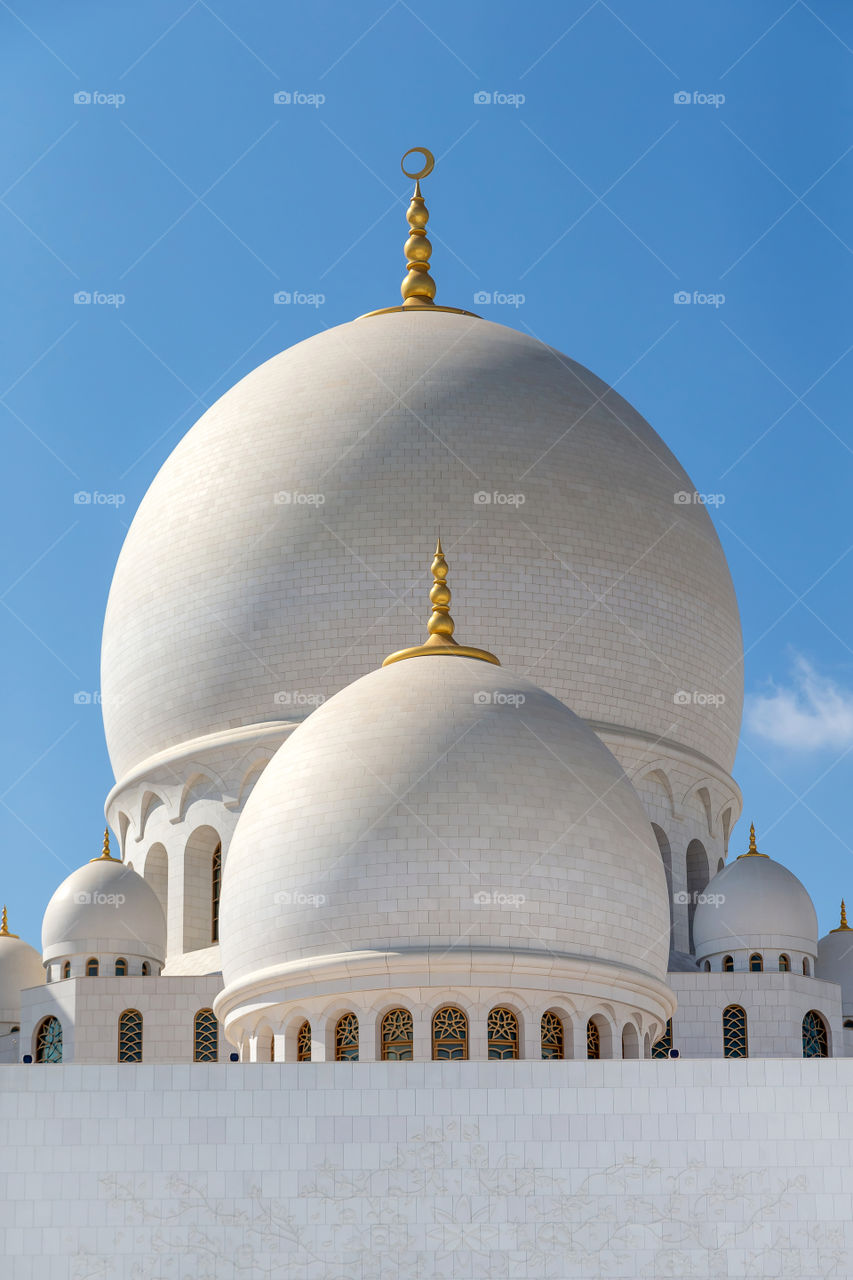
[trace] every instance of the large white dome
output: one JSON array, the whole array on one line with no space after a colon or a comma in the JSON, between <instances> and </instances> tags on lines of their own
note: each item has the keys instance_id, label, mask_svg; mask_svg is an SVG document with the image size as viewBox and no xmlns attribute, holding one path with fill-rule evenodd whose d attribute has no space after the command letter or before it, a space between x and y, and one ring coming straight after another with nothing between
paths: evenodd
<instances>
[{"instance_id":1,"label":"large white dome","mask_svg":"<svg viewBox=\"0 0 853 1280\"><path fill-rule=\"evenodd\" d=\"M745 854L726 866L710 881L696 909L693 924L694 949L698 960L715 955L743 950L782 949L815 957L817 951L818 924L813 902L800 880L786 867L767 856Z\"/></svg>"},{"instance_id":2,"label":"large white dome","mask_svg":"<svg viewBox=\"0 0 853 1280\"><path fill-rule=\"evenodd\" d=\"M45 973L39 953L21 938L8 933L0 933L0 1023L19 1022L21 1014L21 992L25 989L42 985L45 981Z\"/></svg>"},{"instance_id":3,"label":"large white dome","mask_svg":"<svg viewBox=\"0 0 853 1280\"><path fill-rule=\"evenodd\" d=\"M662 861L642 805L614 757L579 717L530 681L473 658L434 656L408 659L368 674L315 712L280 748L254 788L236 828L225 865L221 907L221 944L226 1008L244 988L279 980L296 986L330 962L350 961L352 981L359 958L382 957L393 970L407 952L418 954L420 972L436 957L461 974L489 950L498 954L505 981L512 982L512 966L538 959L542 975L556 959L580 960L585 982L597 962L656 988L666 977L670 913Z\"/></svg>"},{"instance_id":4,"label":"large white dome","mask_svg":"<svg viewBox=\"0 0 853 1280\"><path fill-rule=\"evenodd\" d=\"M153 755L209 734L251 724L294 719L371 669L375 654L401 647L412 634L411 600L424 581L412 575L438 526L453 561L455 584L470 644L491 643L503 658L596 725L619 725L690 747L729 771L733 760L742 706L741 639L737 606L724 555L705 507L674 500L695 486L646 421L599 378L550 347L514 330L464 315L425 311L366 317L313 337L266 362L220 399L178 445L153 482L132 523L112 583L104 630L102 691L108 746L118 779Z\"/></svg>"},{"instance_id":5,"label":"large white dome","mask_svg":"<svg viewBox=\"0 0 853 1280\"><path fill-rule=\"evenodd\" d=\"M847 926L846 915L842 915L841 925L831 931L819 940L816 976L822 980L839 984L842 991L842 1012L846 1015L853 1015L853 930Z\"/></svg>"}]
</instances>

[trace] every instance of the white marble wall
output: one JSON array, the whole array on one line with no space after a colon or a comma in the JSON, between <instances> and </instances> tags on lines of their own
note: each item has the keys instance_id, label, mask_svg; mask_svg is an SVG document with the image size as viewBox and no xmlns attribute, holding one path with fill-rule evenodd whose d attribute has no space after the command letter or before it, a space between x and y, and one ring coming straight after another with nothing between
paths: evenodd
<instances>
[{"instance_id":1,"label":"white marble wall","mask_svg":"<svg viewBox=\"0 0 853 1280\"><path fill-rule=\"evenodd\" d=\"M845 1277L853 1274L853 1142L847 1121L853 1098L853 1063L842 1060L730 1062L480 1063L54 1067L0 1067L0 1211L5 1275L12 1280L143 1280L191 1277L195 1280L425 1280L430 1276L462 1280L568 1280L575 1277Z\"/></svg>"},{"instance_id":2,"label":"white marble wall","mask_svg":"<svg viewBox=\"0 0 853 1280\"><path fill-rule=\"evenodd\" d=\"M828 1026L830 1056L843 1056L846 1052L842 1023L840 986L793 973L753 973L741 971L732 973L669 973L668 981L678 1000L678 1007L673 1018L673 1047L687 1058L723 1057L722 1013L727 1005L738 1004L746 1010L749 1058L798 1057L801 1053L803 1016L810 1010L820 1012Z\"/></svg>"}]
</instances>

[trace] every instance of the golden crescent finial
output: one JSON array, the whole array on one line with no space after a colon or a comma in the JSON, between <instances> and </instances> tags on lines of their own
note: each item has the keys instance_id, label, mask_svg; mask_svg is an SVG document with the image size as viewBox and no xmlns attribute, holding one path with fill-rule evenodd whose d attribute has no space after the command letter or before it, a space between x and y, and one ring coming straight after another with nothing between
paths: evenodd
<instances>
[{"instance_id":1,"label":"golden crescent finial","mask_svg":"<svg viewBox=\"0 0 853 1280\"><path fill-rule=\"evenodd\" d=\"M91 859L90 862L103 860L120 861L112 857L110 850L109 831L108 827L105 827L102 850L100 857Z\"/></svg>"},{"instance_id":2,"label":"golden crescent finial","mask_svg":"<svg viewBox=\"0 0 853 1280\"><path fill-rule=\"evenodd\" d=\"M18 938L18 936L10 932L8 928L8 923L7 908L5 903L2 908L2 916L0 916L0 937Z\"/></svg>"},{"instance_id":3,"label":"golden crescent finial","mask_svg":"<svg viewBox=\"0 0 853 1280\"><path fill-rule=\"evenodd\" d=\"M756 839L754 823L750 823L750 828L749 845L745 854L739 855L739 857L767 857L768 855L764 854L757 850L756 843Z\"/></svg>"},{"instance_id":4,"label":"golden crescent finial","mask_svg":"<svg viewBox=\"0 0 853 1280\"><path fill-rule=\"evenodd\" d=\"M458 644L453 638L455 625L449 611L451 592L447 582L448 566L439 537L431 567L433 582L429 597L432 607L432 613L427 624L429 636L424 644L395 652L387 657L381 665L386 666L406 658L418 656L449 655L476 658L500 666L498 658L487 651Z\"/></svg>"},{"instance_id":5,"label":"golden crescent finial","mask_svg":"<svg viewBox=\"0 0 853 1280\"><path fill-rule=\"evenodd\" d=\"M840 925L829 932L853 931L848 924L847 919L846 908L844 899L841 900L840 919Z\"/></svg>"},{"instance_id":6,"label":"golden crescent finial","mask_svg":"<svg viewBox=\"0 0 853 1280\"><path fill-rule=\"evenodd\" d=\"M401 159L401 169L405 176L415 180L419 180L427 176L433 171L435 164L435 159L433 153L428 149L424 147L415 147L408 150ZM414 154L422 154L425 158L426 162L423 168L417 172L411 172L406 169L405 165L405 161L408 156Z\"/></svg>"}]
</instances>

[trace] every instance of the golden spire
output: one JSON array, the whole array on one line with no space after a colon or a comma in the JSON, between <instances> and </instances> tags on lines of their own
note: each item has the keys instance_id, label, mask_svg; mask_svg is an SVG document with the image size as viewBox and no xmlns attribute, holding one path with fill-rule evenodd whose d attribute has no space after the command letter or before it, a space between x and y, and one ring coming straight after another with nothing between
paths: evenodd
<instances>
[{"instance_id":1,"label":"golden spire","mask_svg":"<svg viewBox=\"0 0 853 1280\"><path fill-rule=\"evenodd\" d=\"M8 925L7 908L5 903L2 908L2 915L0 918L0 937L18 938L20 936L9 932Z\"/></svg>"},{"instance_id":2,"label":"golden spire","mask_svg":"<svg viewBox=\"0 0 853 1280\"><path fill-rule=\"evenodd\" d=\"M840 923L838 927L830 931L831 933L843 931L852 931L847 921L846 908L844 899L841 900L840 919Z\"/></svg>"},{"instance_id":3,"label":"golden spire","mask_svg":"<svg viewBox=\"0 0 853 1280\"><path fill-rule=\"evenodd\" d=\"M97 858L90 859L90 862L105 860L112 861L120 861L117 859L113 858L110 852L109 832L108 827L105 827L103 842L102 854Z\"/></svg>"},{"instance_id":4,"label":"golden spire","mask_svg":"<svg viewBox=\"0 0 853 1280\"><path fill-rule=\"evenodd\" d=\"M404 308L433 306L437 286L429 273L429 263L432 247L425 230L428 221L429 213L421 193L420 178L428 176L434 168L434 158L431 152L424 148L413 148L402 158L401 167L406 176L416 178L416 186L406 216L411 231L404 248L408 267L408 272L401 285ZM426 162L421 170L416 173L409 173L405 168L405 159L414 152L422 154Z\"/></svg>"},{"instance_id":5,"label":"golden spire","mask_svg":"<svg viewBox=\"0 0 853 1280\"><path fill-rule=\"evenodd\" d=\"M420 181L433 171L435 159L431 151L424 147L414 147L405 153L401 161L401 169L406 176L415 180L415 189L406 215L410 230L404 249L407 265L407 273L401 285L402 306L384 308L366 313L365 317L388 314L392 312L420 310L444 312L476 317L474 313L462 309L435 305L436 284L429 273L429 268L432 246L426 232L429 213L421 192ZM424 158L423 167L414 171L406 170L405 161L413 153Z\"/></svg>"},{"instance_id":6,"label":"golden spire","mask_svg":"<svg viewBox=\"0 0 853 1280\"><path fill-rule=\"evenodd\" d=\"M446 581L448 568L439 537L431 569L434 582L429 594L433 609L427 624L429 637L423 644L392 653L383 662L383 666L411 657L443 654L475 658L500 666L498 658L487 651L458 644L453 638L455 625L449 611L451 592Z\"/></svg>"},{"instance_id":7,"label":"golden spire","mask_svg":"<svg viewBox=\"0 0 853 1280\"><path fill-rule=\"evenodd\" d=\"M756 844L756 840L754 823L750 823L750 828L749 847L745 854L739 855L739 857L753 856L762 857L767 857L768 855L762 853L757 850Z\"/></svg>"}]
</instances>

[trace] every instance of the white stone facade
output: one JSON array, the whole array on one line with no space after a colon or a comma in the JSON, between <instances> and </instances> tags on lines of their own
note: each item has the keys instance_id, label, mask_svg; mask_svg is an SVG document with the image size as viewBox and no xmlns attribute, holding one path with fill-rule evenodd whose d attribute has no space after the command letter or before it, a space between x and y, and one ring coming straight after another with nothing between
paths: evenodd
<instances>
[{"instance_id":1,"label":"white stone facade","mask_svg":"<svg viewBox=\"0 0 853 1280\"><path fill-rule=\"evenodd\" d=\"M144 1280L169 1276L208 1280L440 1280L569 1280L738 1277L812 1280L853 1275L853 1143L848 1124L853 1087L853 1062L748 1060L743 1062L435 1063L0 1068L0 1222L4 1244L4 1273L12 1280Z\"/></svg>"}]
</instances>

